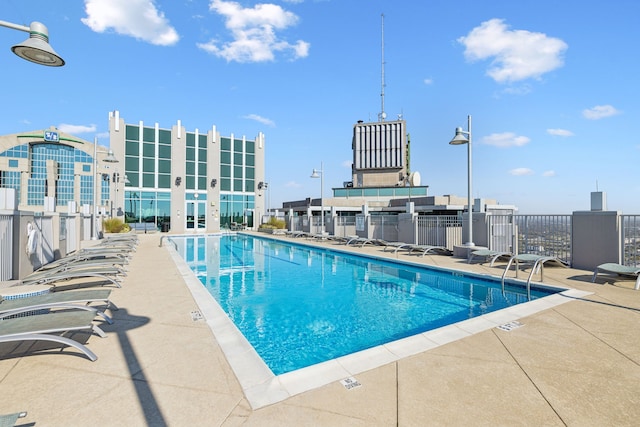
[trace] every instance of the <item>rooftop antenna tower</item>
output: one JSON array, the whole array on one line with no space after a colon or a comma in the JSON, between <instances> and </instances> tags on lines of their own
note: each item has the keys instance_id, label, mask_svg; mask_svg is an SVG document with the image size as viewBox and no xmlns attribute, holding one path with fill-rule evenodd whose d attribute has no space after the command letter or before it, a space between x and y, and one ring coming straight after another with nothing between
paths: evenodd
<instances>
[{"instance_id":1,"label":"rooftop antenna tower","mask_svg":"<svg viewBox=\"0 0 640 427\"><path fill-rule=\"evenodd\" d=\"M385 92L385 71L384 48L384 14L381 14L381 32L382 36L381 47L381 111L378 116L379 121L385 121L386 117L384 102Z\"/></svg>"}]
</instances>

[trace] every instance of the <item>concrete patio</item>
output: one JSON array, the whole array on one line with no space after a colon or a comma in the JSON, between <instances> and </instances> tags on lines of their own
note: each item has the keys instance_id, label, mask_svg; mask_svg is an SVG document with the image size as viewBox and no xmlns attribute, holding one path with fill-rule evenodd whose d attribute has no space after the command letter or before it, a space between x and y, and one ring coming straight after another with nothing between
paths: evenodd
<instances>
[{"instance_id":1,"label":"concrete patio","mask_svg":"<svg viewBox=\"0 0 640 427\"><path fill-rule=\"evenodd\" d=\"M122 288L114 288L110 298L121 310L110 312L116 323L102 326L108 338L88 337L88 347L99 356L94 363L72 348L37 351L26 345L0 344L0 413L29 412L18 425L53 426L240 426L274 426L293 425L336 426L430 426L458 425L633 426L640 420L640 292L633 290L633 280L612 281L604 276L592 285L590 271L556 268L545 268L545 283L585 291L591 294L519 319L523 326L509 331L492 328L361 373L355 377L361 386L347 390L338 380L259 409L253 409L206 321L192 314L201 310L186 283L194 278L174 263L170 247L159 247L160 234L141 235L139 248L133 257ZM436 255L423 257L382 251L382 247L347 248L334 242L304 242L316 244L486 274L501 275L504 267L472 264L457 258Z\"/></svg>"}]
</instances>

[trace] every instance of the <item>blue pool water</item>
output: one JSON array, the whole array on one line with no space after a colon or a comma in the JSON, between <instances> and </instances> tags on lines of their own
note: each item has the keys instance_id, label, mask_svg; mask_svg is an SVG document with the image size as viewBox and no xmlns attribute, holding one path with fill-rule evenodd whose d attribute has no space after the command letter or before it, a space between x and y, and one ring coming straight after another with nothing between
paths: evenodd
<instances>
[{"instance_id":1,"label":"blue pool water","mask_svg":"<svg viewBox=\"0 0 640 427\"><path fill-rule=\"evenodd\" d=\"M173 237L179 252L204 285L274 373L277 375L471 318L527 301L526 289L510 284L503 295L500 282L466 275L453 271L444 271L346 254L337 251L242 235L234 236L216 236ZM550 295L555 290L534 288L531 292L532 299Z\"/></svg>"}]
</instances>

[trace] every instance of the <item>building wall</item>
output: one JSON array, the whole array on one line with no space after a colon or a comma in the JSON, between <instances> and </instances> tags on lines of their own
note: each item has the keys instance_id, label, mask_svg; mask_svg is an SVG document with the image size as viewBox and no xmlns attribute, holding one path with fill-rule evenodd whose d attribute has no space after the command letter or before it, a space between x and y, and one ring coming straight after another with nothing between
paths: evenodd
<instances>
[{"instance_id":1,"label":"building wall","mask_svg":"<svg viewBox=\"0 0 640 427\"><path fill-rule=\"evenodd\" d=\"M407 145L406 124L404 120L369 123L359 122L354 126L352 146L353 152L353 186L358 187L381 186L394 186L407 177Z\"/></svg>"},{"instance_id":2,"label":"building wall","mask_svg":"<svg viewBox=\"0 0 640 427\"><path fill-rule=\"evenodd\" d=\"M179 120L169 129L160 128L158 124L147 126L142 122L127 125L117 110L109 114L110 144L116 157L124 158L124 166L121 170L128 180L117 183L116 212L122 212L126 222L156 222L161 229L165 222L169 223L171 232L185 233L201 231L217 231L233 222L244 223L254 227L253 218L255 213L264 211L264 197L259 197L258 184L264 181L264 136L261 132L254 140L233 136L221 137L215 126L203 132L198 129L189 132Z\"/></svg>"},{"instance_id":3,"label":"building wall","mask_svg":"<svg viewBox=\"0 0 640 427\"><path fill-rule=\"evenodd\" d=\"M93 143L59 131L54 127L43 130L35 130L17 134L0 136L0 187L15 189L18 209L32 212L55 211L60 212L79 211L83 205L89 207L94 204L93 195L96 187L100 192L98 204L109 199L110 187L103 184L102 174L107 172L102 161L107 155L106 147L95 147ZM96 169L94 172L94 149L96 154Z\"/></svg>"}]
</instances>

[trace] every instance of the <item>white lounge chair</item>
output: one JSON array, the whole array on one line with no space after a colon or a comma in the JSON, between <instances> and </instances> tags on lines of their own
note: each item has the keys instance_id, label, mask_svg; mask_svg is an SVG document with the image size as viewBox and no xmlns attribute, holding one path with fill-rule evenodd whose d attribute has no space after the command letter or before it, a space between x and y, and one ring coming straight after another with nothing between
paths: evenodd
<instances>
[{"instance_id":1,"label":"white lounge chair","mask_svg":"<svg viewBox=\"0 0 640 427\"><path fill-rule=\"evenodd\" d=\"M505 258L510 259L513 257L513 253L509 252L501 251L496 251L485 249L480 250L471 251L471 255L468 260L470 264L475 257L484 258L484 262L490 261L491 268L497 260L501 258Z\"/></svg>"},{"instance_id":2,"label":"white lounge chair","mask_svg":"<svg viewBox=\"0 0 640 427\"><path fill-rule=\"evenodd\" d=\"M89 290L50 292L45 294L11 299L4 299L0 300L0 319L4 319L11 316L22 315L43 310L56 309L90 311L104 319L107 323L112 324L112 319L102 311L87 304L96 303L101 303L112 310L116 310L119 308L108 299L112 290L104 289L87 289Z\"/></svg>"},{"instance_id":3,"label":"white lounge chair","mask_svg":"<svg viewBox=\"0 0 640 427\"><path fill-rule=\"evenodd\" d=\"M55 287L57 282L80 278L96 278L113 283L116 287L121 287L120 280L122 276L126 276L126 272L117 266L101 266L99 267L84 268L80 267L67 269L59 271L36 271L24 277L21 281L22 285L37 284L53 284Z\"/></svg>"},{"instance_id":4,"label":"white lounge chair","mask_svg":"<svg viewBox=\"0 0 640 427\"><path fill-rule=\"evenodd\" d=\"M431 253L441 255L452 255L451 251L445 247L441 246L425 245L412 245L409 249L409 254L415 251L423 253L420 255L424 257L427 254Z\"/></svg>"},{"instance_id":5,"label":"white lounge chair","mask_svg":"<svg viewBox=\"0 0 640 427\"><path fill-rule=\"evenodd\" d=\"M361 247L365 246L367 244L376 244L376 239L372 239L360 237L354 237L349 240L346 243L347 246L352 246L358 245Z\"/></svg>"},{"instance_id":6,"label":"white lounge chair","mask_svg":"<svg viewBox=\"0 0 640 427\"><path fill-rule=\"evenodd\" d=\"M19 418L23 418L27 416L27 412L23 410L23 412L14 413L10 414L6 414L0 415L0 427L14 427L16 423Z\"/></svg>"},{"instance_id":7,"label":"white lounge chair","mask_svg":"<svg viewBox=\"0 0 640 427\"><path fill-rule=\"evenodd\" d=\"M546 264L568 268L568 266L565 262L555 257L549 256L544 256L533 254L518 254L512 256L508 262L501 279L503 292L504 290L505 282L505 278L511 266L515 262L515 276L517 279L520 265L531 266L531 270L526 283L528 297L530 298L530 284L533 274L539 271L540 273L540 281L544 281L544 265Z\"/></svg>"},{"instance_id":8,"label":"white lounge chair","mask_svg":"<svg viewBox=\"0 0 640 427\"><path fill-rule=\"evenodd\" d=\"M95 314L89 311L65 311L6 319L0 320L0 343L5 342L46 341L54 342L73 347L85 354L92 361L97 360L97 356L84 345L76 341L58 334L76 331L91 331L102 337L107 335L93 322Z\"/></svg>"},{"instance_id":9,"label":"white lounge chair","mask_svg":"<svg viewBox=\"0 0 640 427\"><path fill-rule=\"evenodd\" d=\"M636 278L636 282L634 288L636 290L640 290L640 267L636 267L626 266L620 264L614 263L603 263L605 264L598 265L595 270L592 279L594 283L599 273L606 273L619 275L623 276L634 277Z\"/></svg>"}]
</instances>

